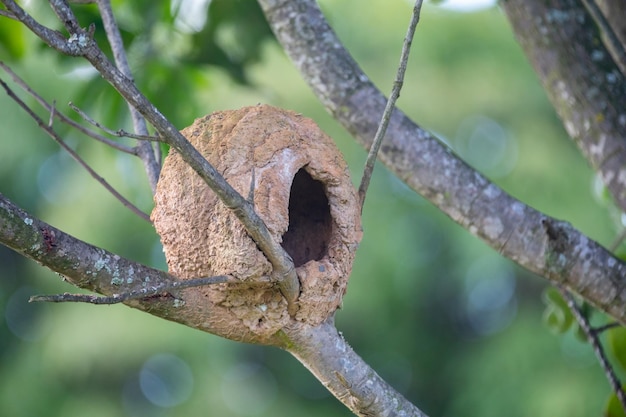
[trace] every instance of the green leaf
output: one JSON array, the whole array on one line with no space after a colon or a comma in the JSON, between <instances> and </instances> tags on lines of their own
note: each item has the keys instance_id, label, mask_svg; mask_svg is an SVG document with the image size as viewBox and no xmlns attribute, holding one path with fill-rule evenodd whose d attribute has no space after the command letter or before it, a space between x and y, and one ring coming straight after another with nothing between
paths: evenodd
<instances>
[{"instance_id":1,"label":"green leaf","mask_svg":"<svg viewBox=\"0 0 626 417\"><path fill-rule=\"evenodd\" d=\"M25 50L25 42L23 29L23 25L19 22L11 19L3 18L2 24L0 24L0 56L7 54L10 59L18 59L24 56Z\"/></svg>"},{"instance_id":2,"label":"green leaf","mask_svg":"<svg viewBox=\"0 0 626 417\"><path fill-rule=\"evenodd\" d=\"M608 331L608 346L615 358L622 368L626 370L626 328L622 327L616 327Z\"/></svg>"},{"instance_id":3,"label":"green leaf","mask_svg":"<svg viewBox=\"0 0 626 417\"><path fill-rule=\"evenodd\" d=\"M570 328L574 320L573 316L566 302L558 290L554 287L550 287L545 289L542 295L543 300L546 305L543 317L545 323L554 333L564 333Z\"/></svg>"},{"instance_id":4,"label":"green leaf","mask_svg":"<svg viewBox=\"0 0 626 417\"><path fill-rule=\"evenodd\" d=\"M614 392L610 396L608 400L605 408L604 417L626 417L626 414L619 400Z\"/></svg>"}]
</instances>

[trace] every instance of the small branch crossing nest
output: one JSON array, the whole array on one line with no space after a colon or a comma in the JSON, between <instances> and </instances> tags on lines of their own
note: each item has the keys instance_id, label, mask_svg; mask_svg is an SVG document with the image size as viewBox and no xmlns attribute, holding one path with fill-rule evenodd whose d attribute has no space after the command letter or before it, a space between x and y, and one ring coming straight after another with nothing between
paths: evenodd
<instances>
[{"instance_id":1,"label":"small branch crossing nest","mask_svg":"<svg viewBox=\"0 0 626 417\"><path fill-rule=\"evenodd\" d=\"M212 313L204 319L207 330L232 339L257 342L269 338L293 319L316 326L333 314L340 304L345 292L355 253L362 234L356 193L350 180L346 164L333 142L313 121L295 113L265 105L261 105L232 111L217 112L199 119L181 132L241 195L247 196L254 180L254 208L266 224L273 237L293 259L301 285L297 315L290 319L285 300L274 283L268 282L273 268L233 213L218 198L195 172L172 150L166 159L157 188L152 219L163 244L170 273L184 279L218 275L231 275L241 282L186 290L183 297L188 308L199 302Z\"/></svg>"}]
</instances>

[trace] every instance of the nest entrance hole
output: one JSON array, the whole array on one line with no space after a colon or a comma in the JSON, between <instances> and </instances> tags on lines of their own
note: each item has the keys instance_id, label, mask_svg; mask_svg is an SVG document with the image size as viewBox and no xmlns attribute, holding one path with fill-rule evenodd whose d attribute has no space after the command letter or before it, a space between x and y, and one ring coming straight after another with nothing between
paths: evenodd
<instances>
[{"instance_id":1,"label":"nest entrance hole","mask_svg":"<svg viewBox=\"0 0 626 417\"><path fill-rule=\"evenodd\" d=\"M324 190L324 185L310 176L303 167L295 175L291 186L289 202L289 228L282 237L282 246L292 258L296 267L300 266L311 260L320 260L326 256L332 232L332 219L328 199Z\"/></svg>"}]
</instances>

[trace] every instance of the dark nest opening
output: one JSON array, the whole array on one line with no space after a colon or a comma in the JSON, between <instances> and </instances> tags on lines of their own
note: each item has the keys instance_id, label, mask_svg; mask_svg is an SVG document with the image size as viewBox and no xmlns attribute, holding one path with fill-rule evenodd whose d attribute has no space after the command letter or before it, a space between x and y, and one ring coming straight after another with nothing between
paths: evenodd
<instances>
[{"instance_id":1,"label":"dark nest opening","mask_svg":"<svg viewBox=\"0 0 626 417\"><path fill-rule=\"evenodd\" d=\"M331 236L332 226L332 219L328 200L322 183L312 178L302 167L296 174L292 183L289 202L289 226L282 238L282 246L292 258L296 267L300 266L311 260L320 260L326 256Z\"/></svg>"}]
</instances>

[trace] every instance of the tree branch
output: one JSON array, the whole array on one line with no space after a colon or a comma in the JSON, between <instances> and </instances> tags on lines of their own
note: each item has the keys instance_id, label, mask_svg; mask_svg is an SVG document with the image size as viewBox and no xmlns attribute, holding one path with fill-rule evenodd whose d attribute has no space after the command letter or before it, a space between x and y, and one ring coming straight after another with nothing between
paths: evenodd
<instances>
[{"instance_id":1,"label":"tree branch","mask_svg":"<svg viewBox=\"0 0 626 417\"><path fill-rule=\"evenodd\" d=\"M521 45L539 77L548 96L563 122L566 129L592 167L599 172L604 183L612 195L616 204L622 211L626 211L626 147L624 141L626 134L626 79L604 45L596 23L580 0L510 0L501 4Z\"/></svg>"},{"instance_id":2,"label":"tree branch","mask_svg":"<svg viewBox=\"0 0 626 417\"><path fill-rule=\"evenodd\" d=\"M25 110L30 117L34 119L39 127L43 130L80 165L84 169L111 194L126 207L142 219L150 222L149 216L142 211L123 196L81 158L72 148L68 146L52 127L51 124L47 124L32 111L9 87L1 78L0 85L6 91L7 95L17 103L21 108ZM56 113L51 106L51 120Z\"/></svg>"},{"instance_id":3,"label":"tree branch","mask_svg":"<svg viewBox=\"0 0 626 417\"><path fill-rule=\"evenodd\" d=\"M97 3L103 22L104 28L110 45L113 52L114 59L117 67L127 78L133 82L132 72L128 63L122 38L113 13L109 0L98 0ZM151 143L144 141L140 141L137 146L138 150L138 155L143 162L153 194L155 193L161 167L161 161L156 159L154 149ZM129 104L129 109L133 123L135 133L140 135L147 136L148 132L147 126L145 120L137 110Z\"/></svg>"},{"instance_id":4,"label":"tree branch","mask_svg":"<svg viewBox=\"0 0 626 417\"><path fill-rule=\"evenodd\" d=\"M0 243L60 274L77 287L104 294L110 294L134 291L142 288L146 285L157 286L168 284L177 279L166 273L131 261L81 241L28 214L7 199L4 195L0 194ZM141 308L141 304L137 303L133 307Z\"/></svg>"},{"instance_id":5,"label":"tree branch","mask_svg":"<svg viewBox=\"0 0 626 417\"><path fill-rule=\"evenodd\" d=\"M112 85L128 103L138 110L154 127L166 143L170 144L209 186L226 206L231 209L244 226L246 230L273 266L272 278L278 285L289 306L289 311L292 316L296 313L300 286L293 262L289 256L279 244L275 242L263 221L256 213L252 204L242 197L160 112L145 98L132 81L123 74L108 60L87 31L81 28L67 3L62 0L51 0L54 11L71 35L67 40L58 32L46 28L33 19L12 0L1 0L8 10L14 13L18 19L50 46L65 54L84 57L97 69L104 79Z\"/></svg>"},{"instance_id":6,"label":"tree branch","mask_svg":"<svg viewBox=\"0 0 626 417\"><path fill-rule=\"evenodd\" d=\"M238 282L228 275L207 277L178 281L164 282L158 285L154 285L123 293L116 293L110 296L98 296L87 294L72 294L68 293L49 295L36 295L30 297L29 302L78 302L101 305L108 305L122 303L129 300L145 298L158 295L169 291L202 286L232 282Z\"/></svg>"},{"instance_id":7,"label":"tree branch","mask_svg":"<svg viewBox=\"0 0 626 417\"><path fill-rule=\"evenodd\" d=\"M578 324L585 334L604 372L624 411L626 412L626 394L623 389L620 381L609 361L605 353L601 342L598 336L599 332L597 329L593 329L572 295L567 290L560 286L557 286Z\"/></svg>"},{"instance_id":8,"label":"tree branch","mask_svg":"<svg viewBox=\"0 0 626 417\"><path fill-rule=\"evenodd\" d=\"M626 264L567 223L555 220L515 199L470 167L431 134L418 126L397 109L391 119L385 143L381 148L380 159L393 173L411 188L429 200L456 222L516 263L579 294L626 325ZM314 0L259 0L268 20L281 44L317 96L331 114L365 147L369 147L378 123L375 115L382 114L386 100L347 52L328 24Z\"/></svg>"},{"instance_id":9,"label":"tree branch","mask_svg":"<svg viewBox=\"0 0 626 417\"><path fill-rule=\"evenodd\" d=\"M391 94L386 105L372 144L369 151L358 192L360 207L362 212L367 191L374 168L378 153L387 129L392 112L399 97L403 83L412 42L417 24L419 21L420 12L422 4L422 0L417 0L413 9L412 17L404 41L402 49L400 63L397 72L396 78L394 82Z\"/></svg>"},{"instance_id":10,"label":"tree branch","mask_svg":"<svg viewBox=\"0 0 626 417\"><path fill-rule=\"evenodd\" d=\"M310 327L298 324L284 330L290 341L286 349L295 357L338 399L354 413L359 416L418 417L428 417L424 413L395 390L387 383L366 363L359 357L338 332L332 318L316 327Z\"/></svg>"},{"instance_id":11,"label":"tree branch","mask_svg":"<svg viewBox=\"0 0 626 417\"><path fill-rule=\"evenodd\" d=\"M265 276L252 283L229 279L226 283L202 282L223 279L219 277L190 279L189 284L165 272L132 261L82 241L36 218L18 207L0 193L0 243L55 272L75 286L108 296L141 294L137 299L131 297L122 302L127 305L149 313L155 316L233 340L284 347L284 340L275 333L265 334L251 331L244 323L238 327L233 325L233 317L229 309L208 302L204 294L196 288L188 289L198 285L213 284L232 287L236 291L259 287L266 290L273 283ZM155 295L143 297L144 291L147 296L155 291ZM170 288L165 293L162 288Z\"/></svg>"}]
</instances>

